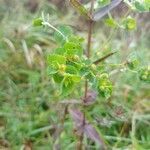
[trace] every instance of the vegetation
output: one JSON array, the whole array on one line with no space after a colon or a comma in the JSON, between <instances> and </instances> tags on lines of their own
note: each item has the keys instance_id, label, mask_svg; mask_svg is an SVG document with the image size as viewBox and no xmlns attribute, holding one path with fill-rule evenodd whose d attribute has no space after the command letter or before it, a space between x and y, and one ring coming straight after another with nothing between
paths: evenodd
<instances>
[{"instance_id":1,"label":"vegetation","mask_svg":"<svg viewBox=\"0 0 150 150\"><path fill-rule=\"evenodd\" d=\"M126 0L97 0L85 1L71 0L64 2L57 0L32 1L2 0L0 2L0 59L0 149L16 150L20 149L27 150L38 150L63 149L67 150L76 149L90 149L123 150L127 149L136 150L146 150L150 149L150 113L149 115L150 97L150 71L149 60L150 56L149 49L149 18L150 0L134 0L130 1Z\"/></svg>"}]
</instances>

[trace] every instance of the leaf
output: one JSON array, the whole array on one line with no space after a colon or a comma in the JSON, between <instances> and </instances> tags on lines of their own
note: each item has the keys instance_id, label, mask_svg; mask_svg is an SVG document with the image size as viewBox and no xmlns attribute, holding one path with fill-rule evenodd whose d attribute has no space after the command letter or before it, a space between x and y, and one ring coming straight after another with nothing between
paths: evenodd
<instances>
[{"instance_id":1,"label":"leaf","mask_svg":"<svg viewBox=\"0 0 150 150\"><path fill-rule=\"evenodd\" d=\"M69 38L69 42L72 42L80 44L84 41L84 38L83 38L79 36L73 36L73 35Z\"/></svg>"},{"instance_id":2,"label":"leaf","mask_svg":"<svg viewBox=\"0 0 150 150\"><path fill-rule=\"evenodd\" d=\"M82 52L82 48L80 44L72 42L67 42L64 44L64 48L66 51L67 55L71 56L72 55L77 55L81 56Z\"/></svg>"},{"instance_id":3,"label":"leaf","mask_svg":"<svg viewBox=\"0 0 150 150\"><path fill-rule=\"evenodd\" d=\"M62 82L64 78L61 74L57 73L56 72L53 76L54 81L57 83L61 83Z\"/></svg>"},{"instance_id":4,"label":"leaf","mask_svg":"<svg viewBox=\"0 0 150 150\"><path fill-rule=\"evenodd\" d=\"M81 77L77 75L66 74L61 84L61 95L63 96L67 96L68 95L72 92L73 92L74 89L77 83L79 83L81 79Z\"/></svg>"},{"instance_id":5,"label":"leaf","mask_svg":"<svg viewBox=\"0 0 150 150\"><path fill-rule=\"evenodd\" d=\"M73 33L72 29L68 26L66 26L62 25L58 27L58 29L64 36L68 38L68 37L72 35ZM62 45L63 44L65 43L65 39L64 38L60 33L55 31L54 34L54 38L57 43Z\"/></svg>"},{"instance_id":6,"label":"leaf","mask_svg":"<svg viewBox=\"0 0 150 150\"><path fill-rule=\"evenodd\" d=\"M134 4L136 9L141 12L146 11L146 8L142 2L135 1L135 3Z\"/></svg>"},{"instance_id":7,"label":"leaf","mask_svg":"<svg viewBox=\"0 0 150 150\"><path fill-rule=\"evenodd\" d=\"M105 60L111 56L117 53L117 52L118 51L109 53L106 55L102 57L94 62L92 62L96 65L97 65L101 62Z\"/></svg>"},{"instance_id":8,"label":"leaf","mask_svg":"<svg viewBox=\"0 0 150 150\"><path fill-rule=\"evenodd\" d=\"M85 16L86 17L90 20L92 20L92 18L87 9L77 0L69 0L70 2L73 6L80 14Z\"/></svg>"},{"instance_id":9,"label":"leaf","mask_svg":"<svg viewBox=\"0 0 150 150\"><path fill-rule=\"evenodd\" d=\"M62 55L66 54L65 53L65 49L61 47L59 48L57 48L53 51L55 51L55 54Z\"/></svg>"},{"instance_id":10,"label":"leaf","mask_svg":"<svg viewBox=\"0 0 150 150\"><path fill-rule=\"evenodd\" d=\"M52 67L48 67L47 70L48 75L52 75L57 73L59 71L57 69Z\"/></svg>"},{"instance_id":11,"label":"leaf","mask_svg":"<svg viewBox=\"0 0 150 150\"><path fill-rule=\"evenodd\" d=\"M76 83L79 83L81 79L81 77L77 75L72 75L72 81Z\"/></svg>"},{"instance_id":12,"label":"leaf","mask_svg":"<svg viewBox=\"0 0 150 150\"><path fill-rule=\"evenodd\" d=\"M98 0L98 5L99 3L100 7L103 7L109 4L110 4L111 0Z\"/></svg>"},{"instance_id":13,"label":"leaf","mask_svg":"<svg viewBox=\"0 0 150 150\"><path fill-rule=\"evenodd\" d=\"M102 19L103 17L109 13L109 11L110 11L116 7L120 4L122 0L112 0L112 2L108 5L104 7L99 9L99 10L94 13L93 21L94 19L94 21L98 21Z\"/></svg>"},{"instance_id":14,"label":"leaf","mask_svg":"<svg viewBox=\"0 0 150 150\"><path fill-rule=\"evenodd\" d=\"M68 65L67 64L66 73L73 74L77 74L79 72L77 70L74 66Z\"/></svg>"},{"instance_id":15,"label":"leaf","mask_svg":"<svg viewBox=\"0 0 150 150\"><path fill-rule=\"evenodd\" d=\"M64 79L63 80L61 84L61 95L63 96L67 96L72 93L75 86L74 82L73 81L66 78Z\"/></svg>"},{"instance_id":16,"label":"leaf","mask_svg":"<svg viewBox=\"0 0 150 150\"><path fill-rule=\"evenodd\" d=\"M149 8L150 10L150 0L144 0L145 4L148 10Z\"/></svg>"},{"instance_id":17,"label":"leaf","mask_svg":"<svg viewBox=\"0 0 150 150\"><path fill-rule=\"evenodd\" d=\"M76 109L70 109L69 111L76 125L79 127L80 124L81 126L83 119L83 113L80 111Z\"/></svg>"},{"instance_id":18,"label":"leaf","mask_svg":"<svg viewBox=\"0 0 150 150\"><path fill-rule=\"evenodd\" d=\"M66 64L66 58L64 56L55 54L52 54L48 56L47 59L49 65L53 67L53 66L57 66L59 64Z\"/></svg>"},{"instance_id":19,"label":"leaf","mask_svg":"<svg viewBox=\"0 0 150 150\"><path fill-rule=\"evenodd\" d=\"M105 145L103 141L100 137L99 133L96 131L92 125L88 123L86 119L84 119L84 115L83 114L80 110L74 109L69 109L69 112L75 123L76 131L77 129L77 134L80 135L84 132L87 137L94 141L98 143L105 149ZM84 125L83 123L84 120Z\"/></svg>"},{"instance_id":20,"label":"leaf","mask_svg":"<svg viewBox=\"0 0 150 150\"><path fill-rule=\"evenodd\" d=\"M100 144L103 148L104 149L105 149L105 145L99 134L94 127L90 124L86 123L84 128L84 132L86 135L88 137L92 140Z\"/></svg>"}]
</instances>

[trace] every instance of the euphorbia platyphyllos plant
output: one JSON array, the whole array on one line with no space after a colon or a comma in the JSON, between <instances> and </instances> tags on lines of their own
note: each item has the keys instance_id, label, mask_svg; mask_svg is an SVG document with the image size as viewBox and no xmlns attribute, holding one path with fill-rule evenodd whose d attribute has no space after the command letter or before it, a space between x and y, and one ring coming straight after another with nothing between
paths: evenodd
<instances>
[{"instance_id":1,"label":"euphorbia platyphyllos plant","mask_svg":"<svg viewBox=\"0 0 150 150\"><path fill-rule=\"evenodd\" d=\"M106 100L110 98L112 94L114 85L110 79L110 74L105 68L107 64L103 63L107 58L117 53L115 50L95 60L92 56L94 53L91 47L91 41L93 28L95 23L102 19L104 16L108 14L109 18L105 19L105 24L111 27L124 29L128 31L136 29L136 21L129 15L117 22L110 14L110 11L119 5L123 0L92 0L88 3L91 5L83 5L80 1L76 0L68 0L76 10L88 20L88 32L87 47L83 47L83 43L85 42L85 39L76 35L74 35L72 29L68 26L61 26L57 28L52 25L46 20L44 15L40 18L35 19L33 22L33 26L46 26L51 28L54 32L54 38L57 42L58 46L51 54L47 56L48 68L48 74L52 79L55 83L59 85L59 94L61 98L65 98L69 96L73 93L75 89L79 88L82 90L84 87L84 93L81 99L79 100L81 105L78 109L73 107L68 107L69 104L67 105L65 113L67 114L69 112L73 119L75 124L76 132L78 136L77 149L79 150L84 148L83 140L85 135L92 140L100 144L101 149L108 149L109 146L106 143L95 128L94 128L86 118L86 107L93 104L97 97L102 97L106 99ZM129 57L126 61L121 64L121 67L128 68L129 71L132 70L139 76L139 79L149 83L150 81L150 67L139 67L140 62L134 54L134 57ZM129 6L131 10L146 11L150 8L150 1L147 0L139 1L138 0L132 1L125 0L124 2ZM120 67L120 63L118 66ZM65 121L65 114L64 119ZM76 99L76 97L73 98Z\"/></svg>"}]
</instances>

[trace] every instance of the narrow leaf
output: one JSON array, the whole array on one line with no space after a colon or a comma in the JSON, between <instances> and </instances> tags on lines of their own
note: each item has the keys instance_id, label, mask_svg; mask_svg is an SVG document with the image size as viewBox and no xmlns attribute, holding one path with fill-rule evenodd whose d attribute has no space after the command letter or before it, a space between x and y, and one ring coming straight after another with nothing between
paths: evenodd
<instances>
[{"instance_id":1,"label":"narrow leaf","mask_svg":"<svg viewBox=\"0 0 150 150\"><path fill-rule=\"evenodd\" d=\"M69 111L76 125L77 124L81 124L83 120L83 113L80 111L76 109L70 109Z\"/></svg>"},{"instance_id":2,"label":"narrow leaf","mask_svg":"<svg viewBox=\"0 0 150 150\"><path fill-rule=\"evenodd\" d=\"M120 4L122 0L112 0L112 2L108 5L104 7L99 9L99 10L94 13L94 14L93 20L96 21L100 21L98 20L102 19L102 17L103 17L109 13L109 11L110 11L116 7Z\"/></svg>"},{"instance_id":3,"label":"narrow leaf","mask_svg":"<svg viewBox=\"0 0 150 150\"><path fill-rule=\"evenodd\" d=\"M86 135L88 137L92 140L100 144L103 148L104 149L105 149L105 145L102 139L101 139L99 134L94 127L90 124L86 123L84 128L84 132Z\"/></svg>"},{"instance_id":4,"label":"narrow leaf","mask_svg":"<svg viewBox=\"0 0 150 150\"><path fill-rule=\"evenodd\" d=\"M84 115L83 114L80 110L74 109L70 109L69 112L75 123L75 126L77 130L77 133L82 134L80 133L84 132L86 136L95 142L99 143L103 149L105 149L105 145L102 139L99 134L94 127L90 124L88 122L86 119L84 119ZM83 122L83 120L84 121L84 125Z\"/></svg>"},{"instance_id":5,"label":"narrow leaf","mask_svg":"<svg viewBox=\"0 0 150 150\"><path fill-rule=\"evenodd\" d=\"M96 65L105 60L109 57L115 54L116 53L118 52L112 52L103 57L95 61L94 64Z\"/></svg>"},{"instance_id":6,"label":"narrow leaf","mask_svg":"<svg viewBox=\"0 0 150 150\"><path fill-rule=\"evenodd\" d=\"M85 16L90 20L92 20L92 18L87 9L77 0L70 0L70 2L73 6L80 14Z\"/></svg>"}]
</instances>

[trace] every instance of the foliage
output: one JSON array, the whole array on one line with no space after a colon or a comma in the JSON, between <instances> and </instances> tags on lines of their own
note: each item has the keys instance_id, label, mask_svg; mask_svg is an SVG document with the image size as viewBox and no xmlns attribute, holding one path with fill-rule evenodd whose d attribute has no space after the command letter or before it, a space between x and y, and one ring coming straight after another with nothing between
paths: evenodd
<instances>
[{"instance_id":1,"label":"foliage","mask_svg":"<svg viewBox=\"0 0 150 150\"><path fill-rule=\"evenodd\" d=\"M120 17L115 14L109 15L97 24L94 28L91 51L92 50L91 58L85 57L87 35L86 28L83 28L83 23L86 27L87 23L81 20L72 11L70 6L60 13L61 10L51 3L45 0L38 3L38 8L35 14L29 12L25 1L16 1L18 0L6 1L2 0L0 3L0 23L1 27L0 32L1 37L0 42L0 149L10 149L14 150L23 149L42 149L47 150L55 148L66 149L75 149L77 142L78 144L80 134L84 131L84 145L89 149L102 149L101 146L108 147L108 149L149 149L149 76L149 41L147 13L141 15L132 13ZM86 99L84 96L84 83L88 79L89 86ZM82 5L87 11L77 11L87 17L89 3ZM45 14L50 12L50 17L46 16L34 20L43 10ZM105 4L100 2L110 2L106 1L99 1L97 7L102 9ZM127 3L135 12L135 3ZM85 125L83 129L82 122L85 115ZM143 1L145 3L148 7L148 1ZM30 26L33 19L33 23L34 27ZM92 19L90 15L87 19ZM104 26L103 21L107 24Z\"/></svg>"}]
</instances>

